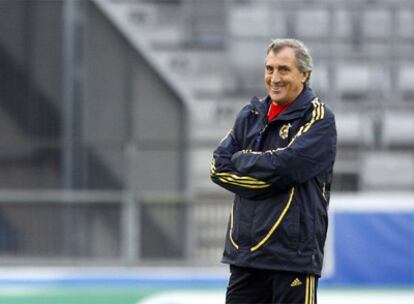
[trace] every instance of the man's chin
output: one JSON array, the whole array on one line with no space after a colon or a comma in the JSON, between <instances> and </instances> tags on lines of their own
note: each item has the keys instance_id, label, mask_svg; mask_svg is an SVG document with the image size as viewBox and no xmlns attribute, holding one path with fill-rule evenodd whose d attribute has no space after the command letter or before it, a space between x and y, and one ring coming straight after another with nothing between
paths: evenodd
<instances>
[{"instance_id":1,"label":"man's chin","mask_svg":"<svg viewBox=\"0 0 414 304\"><path fill-rule=\"evenodd\" d=\"M284 102L283 103L284 99L284 96L280 94L270 94L270 96L272 100L277 102L279 104L283 104Z\"/></svg>"}]
</instances>

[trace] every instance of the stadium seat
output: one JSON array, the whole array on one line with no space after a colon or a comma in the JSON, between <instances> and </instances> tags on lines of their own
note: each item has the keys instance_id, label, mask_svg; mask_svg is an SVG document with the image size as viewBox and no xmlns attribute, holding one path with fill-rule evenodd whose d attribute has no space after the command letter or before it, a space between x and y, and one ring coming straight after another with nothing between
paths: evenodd
<instances>
[{"instance_id":1,"label":"stadium seat","mask_svg":"<svg viewBox=\"0 0 414 304\"><path fill-rule=\"evenodd\" d=\"M414 11L405 9L401 9L397 11L396 16L396 33L398 38L413 39L414 27Z\"/></svg>"},{"instance_id":2,"label":"stadium seat","mask_svg":"<svg viewBox=\"0 0 414 304\"><path fill-rule=\"evenodd\" d=\"M341 112L336 114L336 122L338 138L338 146L359 148L372 146L374 143L374 130L373 123L369 116L365 115L361 113L343 113Z\"/></svg>"},{"instance_id":3,"label":"stadium seat","mask_svg":"<svg viewBox=\"0 0 414 304\"><path fill-rule=\"evenodd\" d=\"M409 100L413 100L414 102L414 64L412 63L408 63L406 64L402 64L400 68L399 67L398 78L397 86L398 85L397 89L401 94L403 99Z\"/></svg>"},{"instance_id":4,"label":"stadium seat","mask_svg":"<svg viewBox=\"0 0 414 304\"><path fill-rule=\"evenodd\" d=\"M368 9L363 12L362 28L364 37L369 38L377 38L388 39L392 34L392 21L391 14L389 10L381 9Z\"/></svg>"},{"instance_id":5,"label":"stadium seat","mask_svg":"<svg viewBox=\"0 0 414 304\"><path fill-rule=\"evenodd\" d=\"M362 188L368 190L412 190L414 187L414 159L412 153L406 153L402 152L398 153L394 152L385 152L387 151L379 152L374 151L364 154L361 169L361 174Z\"/></svg>"},{"instance_id":6,"label":"stadium seat","mask_svg":"<svg viewBox=\"0 0 414 304\"><path fill-rule=\"evenodd\" d=\"M229 12L228 23L230 35L238 37L255 37L260 36L265 37L269 35L270 11L262 7L256 8L253 6L240 6L233 9Z\"/></svg>"},{"instance_id":7,"label":"stadium seat","mask_svg":"<svg viewBox=\"0 0 414 304\"><path fill-rule=\"evenodd\" d=\"M352 17L352 11L348 9L349 10L338 8L332 12L332 18L336 21L332 24L334 25L333 29L333 33L332 33L335 38L342 38L340 39L350 38L352 34L353 27L352 22L353 22Z\"/></svg>"},{"instance_id":8,"label":"stadium seat","mask_svg":"<svg viewBox=\"0 0 414 304\"><path fill-rule=\"evenodd\" d=\"M281 10L274 10L274 8L271 12L270 16L270 20L268 22L269 31L270 37L275 38L284 37L288 36L287 16L285 12Z\"/></svg>"},{"instance_id":9,"label":"stadium seat","mask_svg":"<svg viewBox=\"0 0 414 304\"><path fill-rule=\"evenodd\" d=\"M302 9L297 12L296 17L296 33L299 37L304 38L308 38L319 39L328 38L330 29L330 16L328 11L324 9Z\"/></svg>"},{"instance_id":10,"label":"stadium seat","mask_svg":"<svg viewBox=\"0 0 414 304\"><path fill-rule=\"evenodd\" d=\"M318 95L325 95L329 90L329 73L328 68L326 65L322 64L316 64L315 62L313 69L313 70L310 81L311 87L316 91Z\"/></svg>"},{"instance_id":11,"label":"stadium seat","mask_svg":"<svg viewBox=\"0 0 414 304\"><path fill-rule=\"evenodd\" d=\"M339 94L341 98L348 99L360 99L364 98L370 89L371 79L370 71L367 65L348 63L343 63L337 67L336 74L336 87Z\"/></svg>"},{"instance_id":12,"label":"stadium seat","mask_svg":"<svg viewBox=\"0 0 414 304\"><path fill-rule=\"evenodd\" d=\"M391 81L389 68L380 61L372 61L368 63L363 61L361 62L344 62L337 66L336 75L336 88L340 98L351 101L368 101L371 99L378 99L377 103L383 98L385 93L391 91Z\"/></svg>"},{"instance_id":13,"label":"stadium seat","mask_svg":"<svg viewBox=\"0 0 414 304\"><path fill-rule=\"evenodd\" d=\"M383 123L382 128L382 145L386 148L397 148L402 149L406 148L410 149L414 148L414 121L412 113L402 112L389 111L384 113Z\"/></svg>"},{"instance_id":14,"label":"stadium seat","mask_svg":"<svg viewBox=\"0 0 414 304\"><path fill-rule=\"evenodd\" d=\"M265 38L253 39L242 39L234 38L229 45L226 51L230 59L229 63L232 74L233 75L231 80L235 81L234 86L239 90L252 90L261 89L263 86L264 61L266 54L265 48L269 44L269 40Z\"/></svg>"}]
</instances>

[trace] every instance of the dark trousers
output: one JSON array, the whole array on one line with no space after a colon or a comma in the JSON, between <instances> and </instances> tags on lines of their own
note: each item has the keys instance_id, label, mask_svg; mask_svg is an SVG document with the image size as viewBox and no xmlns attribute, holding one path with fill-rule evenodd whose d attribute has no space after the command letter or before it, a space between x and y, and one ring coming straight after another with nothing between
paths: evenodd
<instances>
[{"instance_id":1,"label":"dark trousers","mask_svg":"<svg viewBox=\"0 0 414 304\"><path fill-rule=\"evenodd\" d=\"M262 304L266 303L279 304L317 304L317 299L316 293L318 282L318 278L312 275L298 273L264 270L240 267L231 265L230 268L231 275L229 281L226 294L226 304Z\"/></svg>"}]
</instances>

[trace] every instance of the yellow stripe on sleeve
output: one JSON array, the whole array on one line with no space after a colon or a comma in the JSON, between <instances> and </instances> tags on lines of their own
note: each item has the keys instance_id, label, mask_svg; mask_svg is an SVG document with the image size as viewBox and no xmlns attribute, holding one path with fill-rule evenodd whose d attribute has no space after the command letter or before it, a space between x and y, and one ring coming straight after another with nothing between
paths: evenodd
<instances>
[{"instance_id":1,"label":"yellow stripe on sleeve","mask_svg":"<svg viewBox=\"0 0 414 304\"><path fill-rule=\"evenodd\" d=\"M217 178L221 181L225 183L234 185L247 188L254 189L261 189L270 187L270 185L269 184L263 185L250 185L237 182L225 179L226 178Z\"/></svg>"},{"instance_id":2,"label":"yellow stripe on sleeve","mask_svg":"<svg viewBox=\"0 0 414 304\"><path fill-rule=\"evenodd\" d=\"M212 177L216 177L222 182L242 187L253 189L257 189L266 188L270 187L270 184L264 181L248 176L238 176L238 175L226 172L216 172L215 162L213 158L213 160L211 164L210 173Z\"/></svg>"}]
</instances>

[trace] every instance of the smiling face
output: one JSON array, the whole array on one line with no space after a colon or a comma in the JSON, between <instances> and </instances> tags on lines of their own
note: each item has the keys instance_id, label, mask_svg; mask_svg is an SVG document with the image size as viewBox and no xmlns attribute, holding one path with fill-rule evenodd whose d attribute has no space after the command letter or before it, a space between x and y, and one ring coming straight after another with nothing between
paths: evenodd
<instances>
[{"instance_id":1,"label":"smiling face","mask_svg":"<svg viewBox=\"0 0 414 304\"><path fill-rule=\"evenodd\" d=\"M271 50L266 58L265 65L265 71L264 80L267 91L273 102L279 105L286 105L291 103L296 99L303 89L305 81L309 75L309 72L301 72L298 68L294 50L288 46L275 53Z\"/></svg>"}]
</instances>

